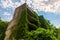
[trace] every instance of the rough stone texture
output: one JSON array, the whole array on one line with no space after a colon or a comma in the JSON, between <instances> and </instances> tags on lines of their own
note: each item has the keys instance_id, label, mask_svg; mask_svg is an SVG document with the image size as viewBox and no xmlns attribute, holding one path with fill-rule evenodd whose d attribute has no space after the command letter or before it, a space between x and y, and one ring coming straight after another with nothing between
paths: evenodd
<instances>
[{"instance_id":1,"label":"rough stone texture","mask_svg":"<svg viewBox=\"0 0 60 40\"><path fill-rule=\"evenodd\" d=\"M14 40L13 36L12 39L10 39L10 38L12 34L11 29L14 28L15 29L18 24L20 20L19 20L23 10L25 9L29 9L27 11L28 15L32 16L32 17L36 16L35 18L36 18L36 19L33 18L28 18L28 19L31 23L28 22L28 26L29 28L33 28L35 26L36 27L38 25L39 21L40 20L36 20L37 19L39 18L37 18L36 17L38 16L34 15L32 10L28 7L26 3L24 3L24 4L16 8L14 14L13 18L10 22L5 34L6 34L5 38L3 39L6 40ZM34 24L32 21L35 20L35 21L36 24L37 22L37 25L35 25ZM24 23L23 25L25 25Z\"/></svg>"},{"instance_id":2,"label":"rough stone texture","mask_svg":"<svg viewBox=\"0 0 60 40\"><path fill-rule=\"evenodd\" d=\"M22 9L27 8L25 7L27 6L25 2L24 4L16 8L14 14L13 18L10 22L5 34L7 35L5 36L4 40L9 40L11 33L11 28L12 28L16 25L18 24L19 17L18 19L19 15L20 16Z\"/></svg>"}]
</instances>

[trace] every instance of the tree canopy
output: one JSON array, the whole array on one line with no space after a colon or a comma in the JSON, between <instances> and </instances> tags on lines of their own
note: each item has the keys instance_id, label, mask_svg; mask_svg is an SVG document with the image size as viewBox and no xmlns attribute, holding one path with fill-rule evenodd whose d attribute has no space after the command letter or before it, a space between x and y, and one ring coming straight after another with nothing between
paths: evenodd
<instances>
[{"instance_id":1,"label":"tree canopy","mask_svg":"<svg viewBox=\"0 0 60 40\"><path fill-rule=\"evenodd\" d=\"M43 15L38 16L37 14L33 14L36 16L33 17L28 16L29 17L29 21L25 21L28 19L24 20L26 17L26 15L23 13L26 13L26 10L25 10L22 12L21 21L20 20L17 27L19 27L15 29L17 30L12 29L13 35L15 36L15 40L60 40L60 28L56 28L51 24L49 20L46 20L43 16ZM6 28L7 30L8 24L9 22L2 21L0 18L0 40L4 40L5 34ZM25 26L23 25L24 23L25 25ZM35 17L36 19L33 18ZM23 16L24 14L24 18ZM24 27L26 26L26 28ZM28 27L28 31L27 29ZM35 13L35 12L34 11L34 13ZM30 20L30 18L31 18L31 19ZM32 19L33 19L33 20L32 21ZM27 22L28 22L28 23L27 24ZM22 25L22 23L23 23L23 24ZM27 25L28 24L30 25ZM19 34L20 33L22 34Z\"/></svg>"}]
</instances>

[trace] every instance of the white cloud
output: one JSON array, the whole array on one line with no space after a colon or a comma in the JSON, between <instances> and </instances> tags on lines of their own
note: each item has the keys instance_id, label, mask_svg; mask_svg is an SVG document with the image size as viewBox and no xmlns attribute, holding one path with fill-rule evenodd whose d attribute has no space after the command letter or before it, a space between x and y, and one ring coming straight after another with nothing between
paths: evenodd
<instances>
[{"instance_id":1,"label":"white cloud","mask_svg":"<svg viewBox=\"0 0 60 40\"><path fill-rule=\"evenodd\" d=\"M7 18L9 22L10 21L12 20L12 19L12 16Z\"/></svg>"},{"instance_id":2,"label":"white cloud","mask_svg":"<svg viewBox=\"0 0 60 40\"><path fill-rule=\"evenodd\" d=\"M4 12L3 15L6 16L10 16L11 14L7 12Z\"/></svg>"},{"instance_id":3,"label":"white cloud","mask_svg":"<svg viewBox=\"0 0 60 40\"><path fill-rule=\"evenodd\" d=\"M26 1L21 0L21 2L17 2L13 3L12 0L1 0L2 4L1 6L4 8L10 7L15 8L19 6L25 2Z\"/></svg>"},{"instance_id":4,"label":"white cloud","mask_svg":"<svg viewBox=\"0 0 60 40\"><path fill-rule=\"evenodd\" d=\"M56 28L60 28L60 25L57 25Z\"/></svg>"},{"instance_id":5,"label":"white cloud","mask_svg":"<svg viewBox=\"0 0 60 40\"><path fill-rule=\"evenodd\" d=\"M0 18L4 21L11 21L12 19L12 17L6 17L4 18Z\"/></svg>"},{"instance_id":6,"label":"white cloud","mask_svg":"<svg viewBox=\"0 0 60 40\"><path fill-rule=\"evenodd\" d=\"M60 0L35 0L37 1L34 0L33 1L32 5L34 6L34 9L39 9L40 11L51 12L55 12L53 13L57 12L60 12Z\"/></svg>"},{"instance_id":7,"label":"white cloud","mask_svg":"<svg viewBox=\"0 0 60 40\"><path fill-rule=\"evenodd\" d=\"M3 9L4 8L9 7L13 7L12 4L13 6L13 2L10 0L1 0L2 4Z\"/></svg>"},{"instance_id":8,"label":"white cloud","mask_svg":"<svg viewBox=\"0 0 60 40\"><path fill-rule=\"evenodd\" d=\"M10 13L9 12L4 12L3 15L4 16L6 17L1 19L4 21L11 21L12 17Z\"/></svg>"},{"instance_id":9,"label":"white cloud","mask_svg":"<svg viewBox=\"0 0 60 40\"><path fill-rule=\"evenodd\" d=\"M33 7L32 5L33 9L37 9L41 11L50 12L54 12L52 13L59 12L60 12L60 0L27 0L26 3L31 7L30 3L31 5L32 3ZM15 8L23 4L24 2L25 4L25 0L21 0L21 2L17 2L13 3L12 0L1 0L2 4L3 9L4 8L9 7Z\"/></svg>"}]
</instances>

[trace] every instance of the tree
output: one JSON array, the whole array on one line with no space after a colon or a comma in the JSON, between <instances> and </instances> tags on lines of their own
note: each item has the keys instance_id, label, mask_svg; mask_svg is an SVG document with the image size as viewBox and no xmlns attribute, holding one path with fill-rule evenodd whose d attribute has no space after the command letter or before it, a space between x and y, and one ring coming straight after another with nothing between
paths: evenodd
<instances>
[{"instance_id":1,"label":"tree","mask_svg":"<svg viewBox=\"0 0 60 40\"><path fill-rule=\"evenodd\" d=\"M8 22L5 22L0 19L0 40L4 40L5 34L6 29L8 25Z\"/></svg>"},{"instance_id":2,"label":"tree","mask_svg":"<svg viewBox=\"0 0 60 40\"><path fill-rule=\"evenodd\" d=\"M60 28L56 28L56 32L58 40L60 40Z\"/></svg>"},{"instance_id":3,"label":"tree","mask_svg":"<svg viewBox=\"0 0 60 40\"><path fill-rule=\"evenodd\" d=\"M42 16L44 15L40 15L39 18L39 20L41 24L40 28L41 27L46 29L50 29L54 28L54 25L53 27L49 20L47 20Z\"/></svg>"},{"instance_id":4,"label":"tree","mask_svg":"<svg viewBox=\"0 0 60 40\"><path fill-rule=\"evenodd\" d=\"M38 28L37 30L29 32L28 34L29 36L28 35L27 40L58 40L54 35L54 30L47 30L43 28Z\"/></svg>"}]
</instances>

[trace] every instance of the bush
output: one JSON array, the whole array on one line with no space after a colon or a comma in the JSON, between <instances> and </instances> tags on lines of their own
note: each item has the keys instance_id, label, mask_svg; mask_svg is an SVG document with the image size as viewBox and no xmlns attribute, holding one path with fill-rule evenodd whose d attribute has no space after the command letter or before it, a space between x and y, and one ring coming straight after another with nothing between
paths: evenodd
<instances>
[{"instance_id":1,"label":"bush","mask_svg":"<svg viewBox=\"0 0 60 40\"><path fill-rule=\"evenodd\" d=\"M30 40L57 40L57 39L54 35L54 34L53 30L47 30L43 28L38 28L37 30L29 32L28 35L27 39Z\"/></svg>"}]
</instances>

